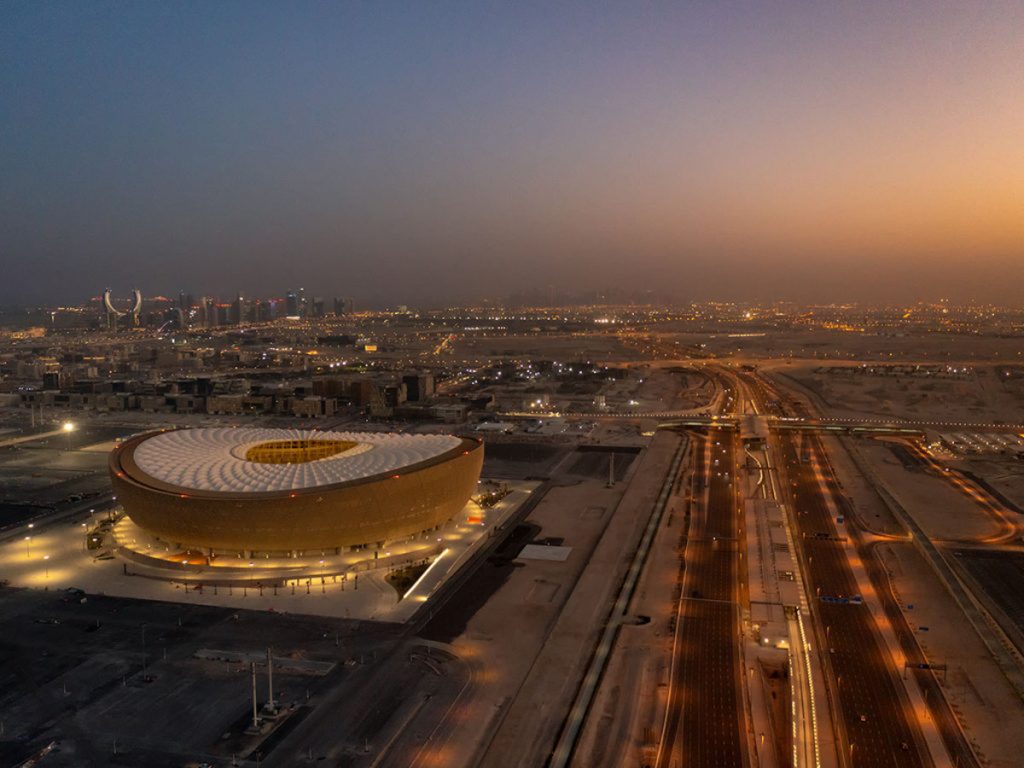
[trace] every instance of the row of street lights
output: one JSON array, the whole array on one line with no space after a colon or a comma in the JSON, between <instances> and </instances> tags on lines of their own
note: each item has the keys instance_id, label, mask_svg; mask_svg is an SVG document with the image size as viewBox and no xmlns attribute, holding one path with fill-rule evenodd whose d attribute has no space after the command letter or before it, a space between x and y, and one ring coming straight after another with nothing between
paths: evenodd
<instances>
[{"instance_id":1,"label":"row of street lights","mask_svg":"<svg viewBox=\"0 0 1024 768\"><path fill-rule=\"evenodd\" d=\"M61 429L67 436L67 450L71 451L71 433L75 432L76 426L72 421L67 421L62 424ZM26 545L26 559L31 559L31 546L32 536L31 533L24 537ZM48 582L49 572L49 563L50 555L43 555L45 567L45 578ZM27 524L27 528L31 531L35 524L31 522Z\"/></svg>"},{"instance_id":2,"label":"row of street lights","mask_svg":"<svg viewBox=\"0 0 1024 768\"><path fill-rule=\"evenodd\" d=\"M31 544L32 536L27 534L24 538L26 545L26 558L31 559ZM48 582L49 571L48 562L50 558L50 554L45 554L43 558L45 565L45 577ZM29 523L27 528L31 529L34 528L34 523Z\"/></svg>"}]
</instances>

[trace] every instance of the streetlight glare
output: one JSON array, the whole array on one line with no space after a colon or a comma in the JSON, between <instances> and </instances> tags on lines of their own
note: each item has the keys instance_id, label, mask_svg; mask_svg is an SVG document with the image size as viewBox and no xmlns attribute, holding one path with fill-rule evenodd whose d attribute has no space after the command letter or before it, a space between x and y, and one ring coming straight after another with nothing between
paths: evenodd
<instances>
[{"instance_id":1,"label":"streetlight glare","mask_svg":"<svg viewBox=\"0 0 1024 768\"><path fill-rule=\"evenodd\" d=\"M62 427L63 431L68 432L72 432L75 428L75 423L68 421L63 423Z\"/></svg>"}]
</instances>

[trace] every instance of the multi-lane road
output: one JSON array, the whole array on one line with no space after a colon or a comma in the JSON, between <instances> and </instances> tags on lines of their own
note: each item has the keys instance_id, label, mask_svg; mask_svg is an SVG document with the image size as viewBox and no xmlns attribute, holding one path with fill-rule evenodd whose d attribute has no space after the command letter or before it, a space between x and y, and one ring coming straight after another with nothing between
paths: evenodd
<instances>
[{"instance_id":1,"label":"multi-lane road","mask_svg":"<svg viewBox=\"0 0 1024 768\"><path fill-rule=\"evenodd\" d=\"M819 625L819 646L826 655L824 666L828 671L838 709L841 740L847 764L867 768L930 766L931 761L911 705L868 607L860 595L860 589L848 562L844 543L837 534L822 479L818 439L811 437L809 450L799 451L794 438L781 439L782 458L790 479L791 496L798 535L797 545L801 552L810 593Z\"/></svg>"},{"instance_id":2,"label":"multi-lane road","mask_svg":"<svg viewBox=\"0 0 1024 768\"><path fill-rule=\"evenodd\" d=\"M862 533L854 510L836 478L821 438L816 435L797 436L780 432L778 437L800 537L801 555L816 599L815 612L819 627L823 627L826 668L831 672L829 683L840 710L839 725L847 764L855 766L929 765L932 761L921 735L919 710L908 701L905 688L896 676L900 671L913 677L950 759L963 768L980 765L966 737L894 596L888 578ZM850 568L844 545L833 522L836 515L842 515L850 537L906 659L906 669L896 670L866 604L856 599L857 583ZM771 403L778 414L783 410L782 400L757 377L743 376L743 384L756 402ZM790 408L801 416L805 415L797 405Z\"/></svg>"},{"instance_id":3,"label":"multi-lane road","mask_svg":"<svg viewBox=\"0 0 1024 768\"><path fill-rule=\"evenodd\" d=\"M737 539L738 512L735 485L735 435L733 429L713 429L696 441L694 453L694 497L705 496L705 502L694 505L685 552L685 563L680 569L680 598L676 620L671 677L666 715L656 762L657 768L688 766L696 768L725 768L746 766L741 664L739 657Z\"/></svg>"}]
</instances>

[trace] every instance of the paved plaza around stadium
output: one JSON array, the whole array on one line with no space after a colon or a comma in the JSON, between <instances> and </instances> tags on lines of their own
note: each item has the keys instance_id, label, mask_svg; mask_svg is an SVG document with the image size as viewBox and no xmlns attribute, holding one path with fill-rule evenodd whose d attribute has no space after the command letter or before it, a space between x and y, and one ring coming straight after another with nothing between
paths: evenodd
<instances>
[{"instance_id":1,"label":"paved plaza around stadium","mask_svg":"<svg viewBox=\"0 0 1024 768\"><path fill-rule=\"evenodd\" d=\"M180 574L175 571L177 564L168 562L163 568L146 567L133 560L110 555L108 550L87 550L86 527L79 520L71 524L63 522L32 531L30 540L20 536L0 544L0 565L11 586L57 591L75 587L92 594L313 615L395 622L406 621L448 577L457 572L484 539L498 529L528 498L539 483L522 481L508 483L510 494L486 511L471 501L453 521L431 534L430 551L442 548L420 580L401 598L385 578L391 569L424 559L423 536L386 547L375 561L371 551L319 557L306 563L306 576L290 578L284 587L258 586L282 579L280 565L296 568L296 561L253 560L250 567L236 568L183 566Z\"/></svg>"}]
</instances>

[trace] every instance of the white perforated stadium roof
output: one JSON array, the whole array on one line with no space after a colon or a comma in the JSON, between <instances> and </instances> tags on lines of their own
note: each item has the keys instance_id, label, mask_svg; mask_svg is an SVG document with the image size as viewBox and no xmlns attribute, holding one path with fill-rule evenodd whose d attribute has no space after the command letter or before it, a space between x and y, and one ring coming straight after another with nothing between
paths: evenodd
<instances>
[{"instance_id":1,"label":"white perforated stadium roof","mask_svg":"<svg viewBox=\"0 0 1024 768\"><path fill-rule=\"evenodd\" d=\"M134 461L141 470L155 479L189 489L224 492L260 492L297 490L349 481L388 472L394 472L437 456L458 447L461 438L448 435L418 435L253 428L176 429L142 441L134 450ZM248 449L262 443L282 440L336 440L357 442L357 446L344 453L305 463L277 464L251 462L244 458Z\"/></svg>"}]
</instances>

